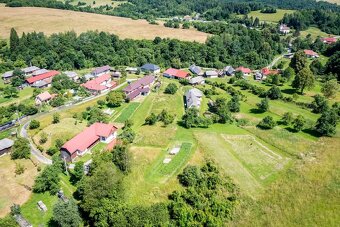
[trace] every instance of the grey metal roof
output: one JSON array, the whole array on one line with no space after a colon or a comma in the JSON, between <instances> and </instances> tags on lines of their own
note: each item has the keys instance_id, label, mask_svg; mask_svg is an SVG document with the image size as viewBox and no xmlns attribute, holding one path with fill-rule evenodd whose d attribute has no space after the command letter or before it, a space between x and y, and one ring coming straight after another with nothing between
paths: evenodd
<instances>
[{"instance_id":1,"label":"grey metal roof","mask_svg":"<svg viewBox=\"0 0 340 227\"><path fill-rule=\"evenodd\" d=\"M204 77L200 76L196 76L198 77L194 77L189 80L189 83L192 84L200 83L205 80Z\"/></svg>"},{"instance_id":2,"label":"grey metal roof","mask_svg":"<svg viewBox=\"0 0 340 227\"><path fill-rule=\"evenodd\" d=\"M35 66L32 66L24 68L21 70L25 73L29 73L40 69L40 68Z\"/></svg>"},{"instance_id":3,"label":"grey metal roof","mask_svg":"<svg viewBox=\"0 0 340 227\"><path fill-rule=\"evenodd\" d=\"M84 76L87 81L95 77L91 74L88 74L84 75Z\"/></svg>"},{"instance_id":4,"label":"grey metal roof","mask_svg":"<svg viewBox=\"0 0 340 227\"><path fill-rule=\"evenodd\" d=\"M13 71L9 71L5 72L2 76L4 78L9 78L13 76Z\"/></svg>"},{"instance_id":5,"label":"grey metal roof","mask_svg":"<svg viewBox=\"0 0 340 227\"><path fill-rule=\"evenodd\" d=\"M35 71L31 74L34 76L37 76L41 74L43 74L49 72L49 70L45 69L40 69Z\"/></svg>"},{"instance_id":6,"label":"grey metal roof","mask_svg":"<svg viewBox=\"0 0 340 227\"><path fill-rule=\"evenodd\" d=\"M71 78L73 78L77 76L78 74L76 72L70 71L65 71L64 74Z\"/></svg>"},{"instance_id":7,"label":"grey metal roof","mask_svg":"<svg viewBox=\"0 0 340 227\"><path fill-rule=\"evenodd\" d=\"M227 66L224 68L224 72L229 75L233 74L235 71L235 69L231 66Z\"/></svg>"},{"instance_id":8,"label":"grey metal roof","mask_svg":"<svg viewBox=\"0 0 340 227\"><path fill-rule=\"evenodd\" d=\"M208 76L218 76L218 72L213 70L208 70L210 71L206 71L205 74Z\"/></svg>"},{"instance_id":9,"label":"grey metal roof","mask_svg":"<svg viewBox=\"0 0 340 227\"><path fill-rule=\"evenodd\" d=\"M38 87L39 88L47 85L47 82L43 80L40 80L36 82L31 85L33 87Z\"/></svg>"},{"instance_id":10,"label":"grey metal roof","mask_svg":"<svg viewBox=\"0 0 340 227\"><path fill-rule=\"evenodd\" d=\"M189 69L192 73L199 75L202 75L203 73L202 69L198 66L197 66L194 64L190 66Z\"/></svg>"},{"instance_id":11,"label":"grey metal roof","mask_svg":"<svg viewBox=\"0 0 340 227\"><path fill-rule=\"evenodd\" d=\"M6 138L1 140L0 141L0 150L2 150L12 147L14 143L14 141L10 139Z\"/></svg>"},{"instance_id":12,"label":"grey metal roof","mask_svg":"<svg viewBox=\"0 0 340 227\"><path fill-rule=\"evenodd\" d=\"M92 75L93 73L94 75L102 73L107 71L111 69L112 68L108 65L104 65L106 66L99 67L92 71Z\"/></svg>"},{"instance_id":13,"label":"grey metal roof","mask_svg":"<svg viewBox=\"0 0 340 227\"><path fill-rule=\"evenodd\" d=\"M203 95L203 93L199 90L196 88L192 88L194 89L190 89L185 95L186 99L187 108L195 107L199 108L201 104L201 98Z\"/></svg>"},{"instance_id":14,"label":"grey metal roof","mask_svg":"<svg viewBox=\"0 0 340 227\"><path fill-rule=\"evenodd\" d=\"M148 63L146 64L144 64L141 68L142 70L151 71L155 71L160 69L161 68L157 65Z\"/></svg>"}]
</instances>

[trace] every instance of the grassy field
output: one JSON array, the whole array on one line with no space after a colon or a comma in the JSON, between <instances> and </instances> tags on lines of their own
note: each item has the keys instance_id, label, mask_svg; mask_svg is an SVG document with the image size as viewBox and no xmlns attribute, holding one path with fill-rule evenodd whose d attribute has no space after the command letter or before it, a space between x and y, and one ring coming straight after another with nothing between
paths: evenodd
<instances>
[{"instance_id":1,"label":"grassy field","mask_svg":"<svg viewBox=\"0 0 340 227\"><path fill-rule=\"evenodd\" d=\"M260 21L272 22L277 23L283 18L284 14L289 14L294 12L294 10L282 10L278 9L276 13L270 14L262 13L259 11L253 11L248 14L249 18L250 17L252 16L255 20L256 17L258 17Z\"/></svg>"},{"instance_id":2,"label":"grassy field","mask_svg":"<svg viewBox=\"0 0 340 227\"><path fill-rule=\"evenodd\" d=\"M86 6L91 6L92 8L102 6L108 5L109 6L116 7L128 1L119 1L103 0L80 0L81 2L85 2L86 4ZM74 0L70 3L73 5L77 5L79 1L78 0ZM92 3L96 2L95 3L95 4Z\"/></svg>"},{"instance_id":3,"label":"grassy field","mask_svg":"<svg viewBox=\"0 0 340 227\"><path fill-rule=\"evenodd\" d=\"M153 40L156 36L163 38L173 38L186 41L190 41L205 42L208 36L206 33L200 32L193 29L174 29L165 27L160 25L151 25L145 20L133 20L128 18L116 17L104 15L71 11L54 9L22 7L18 8L0 7L0 37L5 38L9 37L10 30L13 26L17 30L20 35L23 32L31 32L35 31L39 32L43 32L48 35L55 33L69 31L73 30L78 33L94 30L103 31L116 34L121 38L144 39L149 39Z\"/></svg>"},{"instance_id":4,"label":"grassy field","mask_svg":"<svg viewBox=\"0 0 340 227\"><path fill-rule=\"evenodd\" d=\"M19 103L26 100L27 101L33 103L34 101L34 99L29 100L33 95L33 90L35 90L31 87L27 87L19 91L18 97L14 98L7 98L0 96L0 104L3 105L9 105L15 103Z\"/></svg>"},{"instance_id":5,"label":"grassy field","mask_svg":"<svg viewBox=\"0 0 340 227\"><path fill-rule=\"evenodd\" d=\"M326 33L322 31L318 28L314 27L309 27L308 29L300 32L300 34L302 37L306 37L309 33L313 39L317 38L318 36L321 37L328 37L332 35Z\"/></svg>"},{"instance_id":6,"label":"grassy field","mask_svg":"<svg viewBox=\"0 0 340 227\"><path fill-rule=\"evenodd\" d=\"M1 184L0 191L0 217L4 217L10 210L10 206L14 204L13 203L22 205L24 203L30 198L31 191L27 189L33 186L34 179L37 174L37 169L30 160L19 160L15 161L11 160L9 154L4 156L0 157L0 180ZM25 172L19 176L15 174L16 163L23 165L25 168Z\"/></svg>"},{"instance_id":7,"label":"grassy field","mask_svg":"<svg viewBox=\"0 0 340 227\"><path fill-rule=\"evenodd\" d=\"M132 102L130 103L129 103L127 107L124 109L122 111L118 117L114 120L114 122L123 123L127 120L130 119L130 118L133 114L138 108L140 105L140 103L136 102Z\"/></svg>"}]
</instances>

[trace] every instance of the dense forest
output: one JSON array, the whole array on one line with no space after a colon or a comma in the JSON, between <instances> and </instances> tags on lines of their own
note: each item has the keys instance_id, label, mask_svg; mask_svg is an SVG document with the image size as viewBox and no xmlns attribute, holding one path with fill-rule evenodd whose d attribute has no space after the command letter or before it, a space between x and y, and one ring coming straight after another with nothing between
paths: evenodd
<instances>
[{"instance_id":1,"label":"dense forest","mask_svg":"<svg viewBox=\"0 0 340 227\"><path fill-rule=\"evenodd\" d=\"M298 1L292 0L287 0L283 1L277 0L257 0L253 1L241 0L213 0L209 1L199 0L194 1L188 0L169 0L165 1L153 0L129 0L115 8L109 5L91 8L90 6L85 6L81 4L75 5L69 4L73 1L41 0L0 0L0 2L7 3L7 6L14 7L30 6L54 8L88 12L112 15L135 18L145 18L166 17L190 15L194 13L200 13L206 20L224 20L230 18L231 14L246 14L254 10L263 10L269 7L276 7L286 9L322 9L339 12L340 8L335 4L313 0L302 0Z\"/></svg>"},{"instance_id":2,"label":"dense forest","mask_svg":"<svg viewBox=\"0 0 340 227\"><path fill-rule=\"evenodd\" d=\"M284 44L280 40L279 34L275 30L265 29L261 31L247 29L240 25L229 25L228 34L224 33L209 38L205 44L167 39L163 39L156 37L153 41L149 40L133 40L127 39L121 40L115 35L102 32L89 32L83 33L78 36L73 32L54 34L48 37L41 33L32 33L24 34L19 38L14 29L11 33L10 46L9 48L4 41L1 45L0 56L4 60L0 65L0 72L13 69L13 66L19 67L23 64L32 64L42 68L62 70L80 69L103 65L120 66L139 66L149 62L157 64L164 68L169 67L181 68L186 67L193 63L206 67L222 68L227 65L239 66L242 65L253 68L264 67L272 60L274 56L282 52L284 48Z\"/></svg>"},{"instance_id":3,"label":"dense forest","mask_svg":"<svg viewBox=\"0 0 340 227\"><path fill-rule=\"evenodd\" d=\"M282 20L280 21L283 23L298 30L304 30L308 28L310 26L315 26L319 28L326 33L339 35L340 33L340 13L317 9L318 10L306 10L298 11L292 14L286 14Z\"/></svg>"}]
</instances>

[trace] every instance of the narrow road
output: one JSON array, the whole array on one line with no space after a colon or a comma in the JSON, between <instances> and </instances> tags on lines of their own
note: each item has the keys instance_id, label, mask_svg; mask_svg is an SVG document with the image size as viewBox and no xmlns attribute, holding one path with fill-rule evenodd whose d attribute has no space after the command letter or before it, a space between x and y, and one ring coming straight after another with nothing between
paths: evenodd
<instances>
[{"instance_id":1,"label":"narrow road","mask_svg":"<svg viewBox=\"0 0 340 227\"><path fill-rule=\"evenodd\" d=\"M54 112L58 112L66 109L70 109L74 106L82 104L106 95L111 91L106 92L96 96L93 96L86 98L80 102L79 102L75 104L68 104L58 107L51 111L37 114L28 118L28 120L24 122L20 130L20 136L29 140L31 150L31 154L41 163L48 165L52 165L52 160L44 156L41 152L41 151L36 148L35 145L29 136L27 132L27 128L31 120L32 120L38 117L53 113ZM124 82L110 91L115 90L116 90L125 85L128 82ZM91 160L90 159L89 163L85 163L85 164L89 164Z\"/></svg>"},{"instance_id":2,"label":"narrow road","mask_svg":"<svg viewBox=\"0 0 340 227\"><path fill-rule=\"evenodd\" d=\"M282 58L283 58L283 55L281 55L277 57L267 66L268 69L272 69L277 62Z\"/></svg>"}]
</instances>

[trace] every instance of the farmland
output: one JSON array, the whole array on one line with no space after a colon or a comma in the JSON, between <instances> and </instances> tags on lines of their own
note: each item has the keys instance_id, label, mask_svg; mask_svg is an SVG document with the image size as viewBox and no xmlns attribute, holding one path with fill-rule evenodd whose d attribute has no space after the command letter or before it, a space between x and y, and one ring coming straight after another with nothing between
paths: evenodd
<instances>
[{"instance_id":1,"label":"farmland","mask_svg":"<svg viewBox=\"0 0 340 227\"><path fill-rule=\"evenodd\" d=\"M95 30L107 32L115 34L121 38L142 39L153 39L157 36L163 38L172 38L187 41L195 41L203 43L207 39L208 35L205 33L194 30L188 30L167 28L161 25L150 25L146 20L134 20L127 18L118 17L95 14L78 12L63 10L43 8L34 8L26 7L18 8L0 7L0 21L2 22L0 25L0 37L8 39L10 30L13 26L17 30L20 35L23 32L43 32L48 35L61 32L72 31L79 33L91 30L95 31Z\"/></svg>"}]
</instances>

